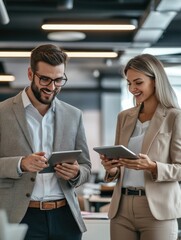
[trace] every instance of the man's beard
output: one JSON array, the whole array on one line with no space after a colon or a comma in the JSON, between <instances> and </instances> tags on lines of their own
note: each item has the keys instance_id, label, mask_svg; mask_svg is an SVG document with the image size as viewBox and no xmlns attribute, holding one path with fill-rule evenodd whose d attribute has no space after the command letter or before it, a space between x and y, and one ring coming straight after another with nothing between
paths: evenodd
<instances>
[{"instance_id":1,"label":"man's beard","mask_svg":"<svg viewBox=\"0 0 181 240\"><path fill-rule=\"evenodd\" d=\"M51 103L54 99L56 95L57 95L59 91L55 90L51 98L47 98L46 100L46 98L42 98L41 95L41 91L42 89L46 89L47 88L43 88L40 90L39 90L35 83L35 81L33 80L31 85L31 89L36 99L43 104L47 105L51 104Z\"/></svg>"}]
</instances>

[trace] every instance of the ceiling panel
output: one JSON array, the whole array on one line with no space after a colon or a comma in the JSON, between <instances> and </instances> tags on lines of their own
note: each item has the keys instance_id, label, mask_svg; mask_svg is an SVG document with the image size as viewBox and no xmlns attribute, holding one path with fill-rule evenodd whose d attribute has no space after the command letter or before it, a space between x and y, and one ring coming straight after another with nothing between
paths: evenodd
<instances>
[{"instance_id":1,"label":"ceiling panel","mask_svg":"<svg viewBox=\"0 0 181 240\"><path fill-rule=\"evenodd\" d=\"M167 23L165 27L158 27L165 14L173 13L173 9L168 9L169 5L167 0L87 0L8 0L4 1L0 0L4 5L7 11L10 20L8 24L3 24L3 21L0 22L0 50L26 49L30 50L37 45L44 43L54 43L68 51L73 50L113 50L119 52L119 57L110 63L105 59L98 60L92 59L71 59L71 67L74 66L79 70L83 68L89 72L91 71L98 70L103 73L107 73L111 74L120 73L120 67L126 60L134 55L141 53L145 47L174 47L181 48L181 21L180 4L174 12L174 17ZM100 22L108 23L133 21L137 23L137 28L133 31L83 31L86 37L82 40L78 41L55 41L49 40L47 36L50 31L47 32L41 29L41 25L47 20L59 21L60 23L67 22L97 23ZM8 59L0 58L6 69L17 74L17 66L22 67L22 72L25 72L24 66L28 63L28 59ZM180 63L180 52L176 54L162 56L162 60L169 65L174 63L171 59L175 58L174 65ZM153 21L149 27L146 23L151 19L151 15L160 14L160 18L158 18L158 25ZM181 1L175 0L173 5L175 6ZM20 86L24 80L18 73L18 78L22 80ZM141 35L142 30L144 38L137 38ZM151 33L154 29L157 35ZM164 11L159 10L165 6ZM161 34L157 34L160 30ZM13 69L16 65L16 70ZM149 33L144 33L149 31Z\"/></svg>"}]
</instances>

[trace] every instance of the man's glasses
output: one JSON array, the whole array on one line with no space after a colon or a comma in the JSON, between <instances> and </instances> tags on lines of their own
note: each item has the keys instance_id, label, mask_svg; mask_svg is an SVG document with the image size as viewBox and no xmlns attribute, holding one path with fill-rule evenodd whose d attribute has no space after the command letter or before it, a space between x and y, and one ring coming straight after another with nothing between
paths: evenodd
<instances>
[{"instance_id":1,"label":"man's glasses","mask_svg":"<svg viewBox=\"0 0 181 240\"><path fill-rule=\"evenodd\" d=\"M40 75L37 73L35 73L33 74L39 78L39 81L40 85L44 86L48 86L53 82L55 83L53 84L57 87L61 87L65 85L68 79L67 78L66 74L64 72L64 76L59 78L53 79L47 76Z\"/></svg>"}]
</instances>

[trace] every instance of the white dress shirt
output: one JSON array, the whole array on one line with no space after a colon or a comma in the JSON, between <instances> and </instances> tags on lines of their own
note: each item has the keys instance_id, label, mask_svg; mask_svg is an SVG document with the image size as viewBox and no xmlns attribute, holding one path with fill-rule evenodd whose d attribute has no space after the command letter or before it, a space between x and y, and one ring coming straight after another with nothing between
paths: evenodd
<instances>
[{"instance_id":1,"label":"white dress shirt","mask_svg":"<svg viewBox=\"0 0 181 240\"><path fill-rule=\"evenodd\" d=\"M26 93L26 88L22 93L22 99L25 110L26 116L29 132L31 136L34 152L40 152L42 151L46 153L45 155L48 159L52 151L53 142L54 134L54 125L55 105L52 101L52 105L43 117L38 111L32 104ZM64 198L64 195L58 184L57 178L54 173L45 173L41 174L37 173L35 184L31 197L31 200L40 200L38 201L53 200L60 199Z\"/></svg>"},{"instance_id":2,"label":"white dress shirt","mask_svg":"<svg viewBox=\"0 0 181 240\"><path fill-rule=\"evenodd\" d=\"M136 126L132 135L130 139L128 144L128 148L132 151L137 154L141 153L141 150L144 137L146 131L149 125L150 121L145 121L147 122L141 123L138 119L136 125ZM124 172L123 183L123 187L137 187L144 188L145 183L144 182L144 171L142 170L136 170L125 168Z\"/></svg>"}]
</instances>

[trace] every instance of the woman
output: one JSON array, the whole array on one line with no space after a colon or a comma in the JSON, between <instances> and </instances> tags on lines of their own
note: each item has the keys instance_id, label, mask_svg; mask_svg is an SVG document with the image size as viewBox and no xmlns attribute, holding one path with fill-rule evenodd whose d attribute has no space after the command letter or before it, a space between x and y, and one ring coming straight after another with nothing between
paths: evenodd
<instances>
[{"instance_id":1,"label":"woman","mask_svg":"<svg viewBox=\"0 0 181 240\"><path fill-rule=\"evenodd\" d=\"M111 220L111 240L176 240L178 232L177 218L181 218L181 192L178 181L181 181L181 112L174 92L169 82L161 62L153 56L148 54L142 54L131 59L127 64L124 70L124 73L127 80L129 90L135 100L136 106L130 109L122 111L118 116L115 143L115 145L123 145L127 147L138 155L140 159L134 160L125 159L111 160L107 159L106 156L101 155L102 163L106 171L105 179L107 182L117 180L109 210L109 216Z\"/></svg>"}]
</instances>

